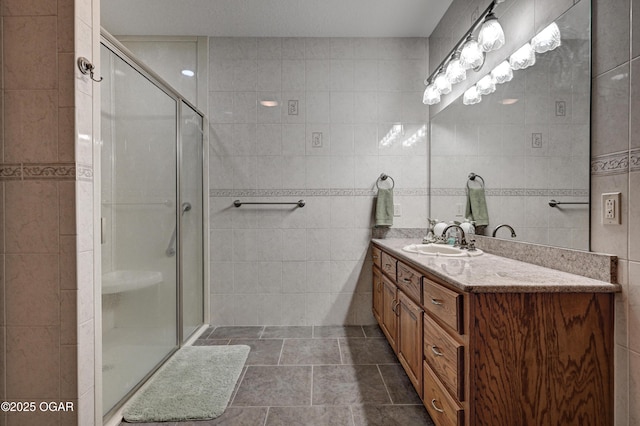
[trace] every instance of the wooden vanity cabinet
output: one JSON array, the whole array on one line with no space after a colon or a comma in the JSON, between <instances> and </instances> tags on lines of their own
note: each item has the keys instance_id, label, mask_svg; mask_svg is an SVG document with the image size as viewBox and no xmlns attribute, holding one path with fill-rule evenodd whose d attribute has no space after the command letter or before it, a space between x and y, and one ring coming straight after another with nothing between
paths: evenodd
<instances>
[{"instance_id":1,"label":"wooden vanity cabinet","mask_svg":"<svg viewBox=\"0 0 640 426\"><path fill-rule=\"evenodd\" d=\"M382 317L379 323L382 330L394 351L397 352L397 345L396 341L397 337L397 289L396 285L385 276L382 276Z\"/></svg>"},{"instance_id":2,"label":"wooden vanity cabinet","mask_svg":"<svg viewBox=\"0 0 640 426\"><path fill-rule=\"evenodd\" d=\"M378 267L373 266L373 287L372 291L373 303L373 313L376 320L380 323L382 322L383 304L383 290L382 275Z\"/></svg>"},{"instance_id":3,"label":"wooden vanity cabinet","mask_svg":"<svg viewBox=\"0 0 640 426\"><path fill-rule=\"evenodd\" d=\"M397 308L398 314L397 355L399 360L418 394L422 397L423 349L422 351L423 331L423 310L418 304L414 302L406 295L402 291L398 290L398 304Z\"/></svg>"},{"instance_id":4,"label":"wooden vanity cabinet","mask_svg":"<svg viewBox=\"0 0 640 426\"><path fill-rule=\"evenodd\" d=\"M381 248L380 266L374 265L374 314L407 374L437 426L588 425L613 425L613 345L614 293L569 293L547 292L521 293L474 293L464 292L432 275L428 270L409 266ZM381 296L375 294L378 287L382 289ZM416 288L421 290L416 298Z\"/></svg>"}]
</instances>

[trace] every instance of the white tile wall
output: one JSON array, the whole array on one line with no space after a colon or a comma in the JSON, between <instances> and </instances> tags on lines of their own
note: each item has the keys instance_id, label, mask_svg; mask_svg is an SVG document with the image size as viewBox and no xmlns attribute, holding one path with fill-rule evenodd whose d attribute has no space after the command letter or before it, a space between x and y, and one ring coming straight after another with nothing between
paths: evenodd
<instances>
[{"instance_id":1,"label":"white tile wall","mask_svg":"<svg viewBox=\"0 0 640 426\"><path fill-rule=\"evenodd\" d=\"M428 209L427 188L427 142L424 138L408 149L401 144L427 122L427 109L422 103L422 82L427 69L427 39L214 38L210 40L210 74L211 173L211 311L213 324L279 324L296 325L372 323L370 283L372 265L367 255L371 233L375 180L383 171L396 179L396 200L402 205L403 215L395 220L396 227L424 226ZM305 208L243 206L237 209L231 206L235 198L280 201L306 200ZM402 123L406 134L389 147L379 147L379 142L396 123ZM276 107L266 107L259 103L267 99L279 102ZM289 101L297 101L297 114L289 113ZM313 137L322 132L322 147L315 146Z\"/></svg>"}]
</instances>

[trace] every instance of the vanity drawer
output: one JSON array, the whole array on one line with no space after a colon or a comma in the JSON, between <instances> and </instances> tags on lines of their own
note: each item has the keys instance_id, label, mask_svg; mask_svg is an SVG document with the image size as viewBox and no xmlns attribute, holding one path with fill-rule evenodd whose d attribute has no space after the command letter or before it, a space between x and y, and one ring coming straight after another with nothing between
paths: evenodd
<instances>
[{"instance_id":1,"label":"vanity drawer","mask_svg":"<svg viewBox=\"0 0 640 426\"><path fill-rule=\"evenodd\" d=\"M395 282L396 280L397 260L391 256L384 252L381 252L381 268L383 272Z\"/></svg>"},{"instance_id":2,"label":"vanity drawer","mask_svg":"<svg viewBox=\"0 0 640 426\"><path fill-rule=\"evenodd\" d=\"M442 388L434 374L426 362L423 362L424 397L423 402L426 408L436 425L441 426L460 426L464 425L464 411L456 401L451 397L447 391Z\"/></svg>"},{"instance_id":3,"label":"vanity drawer","mask_svg":"<svg viewBox=\"0 0 640 426\"><path fill-rule=\"evenodd\" d=\"M372 258L374 265L375 265L379 268L381 268L381 249L378 248L374 246L372 249Z\"/></svg>"},{"instance_id":4,"label":"vanity drawer","mask_svg":"<svg viewBox=\"0 0 640 426\"><path fill-rule=\"evenodd\" d=\"M422 274L421 274L408 266L399 261L397 263L397 281L398 287L404 291L409 296L419 303L421 303L422 290L421 288Z\"/></svg>"},{"instance_id":5,"label":"vanity drawer","mask_svg":"<svg viewBox=\"0 0 640 426\"><path fill-rule=\"evenodd\" d=\"M463 335L462 318L462 311L463 296L447 288L432 281L425 277L423 280L423 304L426 310L432 314L445 324Z\"/></svg>"},{"instance_id":6,"label":"vanity drawer","mask_svg":"<svg viewBox=\"0 0 640 426\"><path fill-rule=\"evenodd\" d=\"M460 401L464 401L464 346L458 342L447 332L443 329L432 319L428 315L424 314L423 331L423 336L424 348L423 346L424 357L426 361L440 379L446 388Z\"/></svg>"}]
</instances>

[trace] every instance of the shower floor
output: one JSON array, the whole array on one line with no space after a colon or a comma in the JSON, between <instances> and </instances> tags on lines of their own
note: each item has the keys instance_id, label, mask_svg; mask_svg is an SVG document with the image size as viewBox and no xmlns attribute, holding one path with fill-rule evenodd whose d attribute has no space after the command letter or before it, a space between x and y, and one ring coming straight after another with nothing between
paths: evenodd
<instances>
[{"instance_id":1,"label":"shower floor","mask_svg":"<svg viewBox=\"0 0 640 426\"><path fill-rule=\"evenodd\" d=\"M251 352L228 407L221 417L208 421L168 423L136 423L142 426L211 426L215 425L238 426L272 426L276 425L333 426L393 426L434 425L380 329L376 326L351 326L281 327L261 326L233 327L221 326L205 330L193 345L214 345L243 344L251 347Z\"/></svg>"}]
</instances>

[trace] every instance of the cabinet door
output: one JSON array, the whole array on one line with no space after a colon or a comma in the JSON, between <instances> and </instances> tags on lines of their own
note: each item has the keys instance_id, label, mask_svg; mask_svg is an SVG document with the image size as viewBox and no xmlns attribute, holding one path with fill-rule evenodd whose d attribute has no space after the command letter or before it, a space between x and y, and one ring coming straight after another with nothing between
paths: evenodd
<instances>
[{"instance_id":1,"label":"cabinet door","mask_svg":"<svg viewBox=\"0 0 640 426\"><path fill-rule=\"evenodd\" d=\"M373 312L374 316L380 325L382 322L383 300L383 291L382 276L380 271L377 267L373 267L373 286L372 290L373 296Z\"/></svg>"},{"instance_id":2,"label":"cabinet door","mask_svg":"<svg viewBox=\"0 0 640 426\"><path fill-rule=\"evenodd\" d=\"M397 342L398 352L398 357L413 385L420 396L422 398L423 344L423 310L402 292L398 290L398 306L396 309L399 313L399 320Z\"/></svg>"},{"instance_id":3,"label":"cabinet door","mask_svg":"<svg viewBox=\"0 0 640 426\"><path fill-rule=\"evenodd\" d=\"M396 285L385 277L382 277L382 322L381 327L394 351L397 351L396 339L397 333L397 313L396 315L397 307L397 300L396 296L397 290Z\"/></svg>"}]
</instances>

